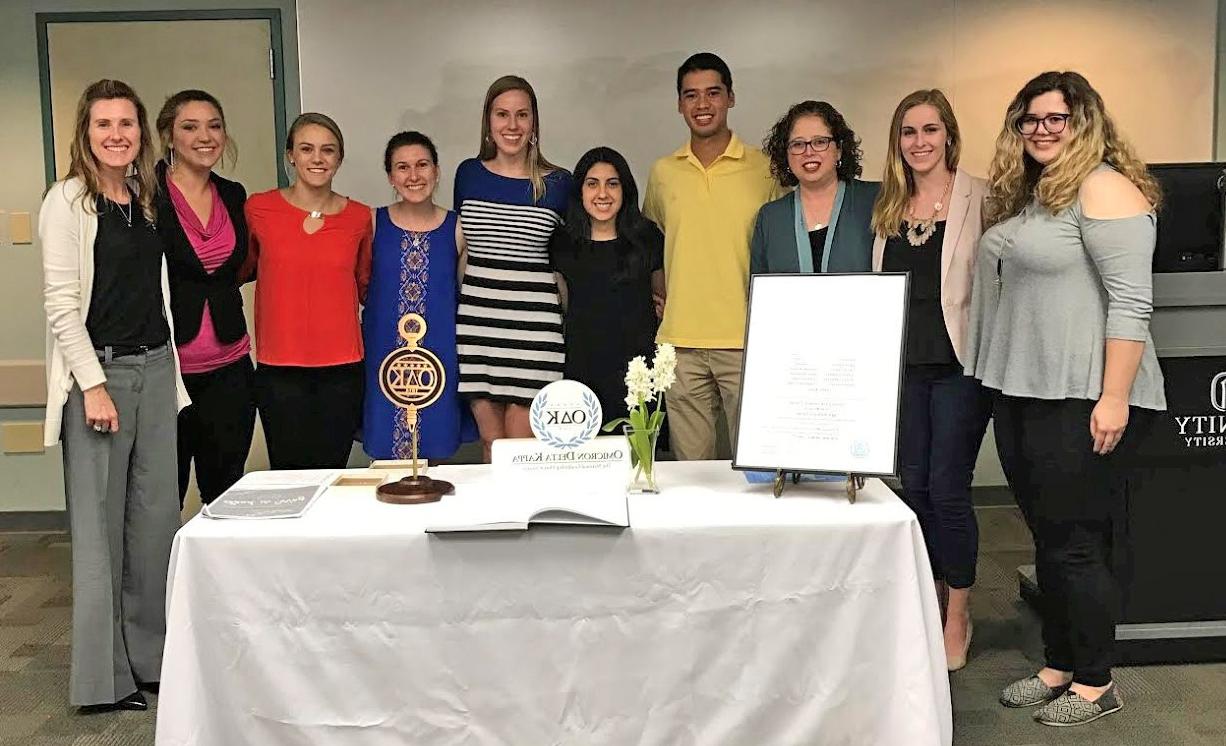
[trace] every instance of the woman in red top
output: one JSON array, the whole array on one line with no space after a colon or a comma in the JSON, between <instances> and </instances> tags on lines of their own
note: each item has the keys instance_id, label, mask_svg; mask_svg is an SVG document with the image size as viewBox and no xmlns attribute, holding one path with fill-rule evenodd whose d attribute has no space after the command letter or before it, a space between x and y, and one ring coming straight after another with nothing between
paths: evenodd
<instances>
[{"instance_id":1,"label":"woman in red top","mask_svg":"<svg viewBox=\"0 0 1226 746\"><path fill-rule=\"evenodd\" d=\"M248 272L257 279L255 301L256 400L273 469L338 468L346 464L354 435L360 423L363 394L363 350L358 315L370 277L372 229L369 207L332 191L332 180L344 158L344 141L338 125L324 114L304 113L294 121L287 136L286 155L295 178L292 186L252 195L244 208L251 233Z\"/></svg>"}]
</instances>

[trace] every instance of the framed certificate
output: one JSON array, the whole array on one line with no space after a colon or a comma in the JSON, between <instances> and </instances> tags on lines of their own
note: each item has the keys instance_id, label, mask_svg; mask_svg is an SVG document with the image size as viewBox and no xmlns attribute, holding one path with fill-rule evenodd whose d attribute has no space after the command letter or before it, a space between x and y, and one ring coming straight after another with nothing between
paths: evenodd
<instances>
[{"instance_id":1,"label":"framed certificate","mask_svg":"<svg viewBox=\"0 0 1226 746\"><path fill-rule=\"evenodd\" d=\"M907 315L908 273L808 274L758 275L751 279L738 420L733 459L733 469L874 476L896 475L897 437Z\"/></svg>"}]
</instances>

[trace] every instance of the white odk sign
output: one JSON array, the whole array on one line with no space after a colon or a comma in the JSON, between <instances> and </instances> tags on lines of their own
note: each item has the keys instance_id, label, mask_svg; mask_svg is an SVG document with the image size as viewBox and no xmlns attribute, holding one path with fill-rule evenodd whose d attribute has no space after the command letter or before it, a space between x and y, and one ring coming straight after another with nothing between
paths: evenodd
<instances>
[{"instance_id":1,"label":"white odk sign","mask_svg":"<svg viewBox=\"0 0 1226 746\"><path fill-rule=\"evenodd\" d=\"M530 476L534 479L579 479L591 486L600 485L623 490L630 463L630 452L625 438L621 436L596 437L602 422L602 410L598 399L589 387L576 381L562 380L546 385L535 397L530 408L530 423L536 439L498 439L492 446L492 465L501 478Z\"/></svg>"},{"instance_id":2,"label":"white odk sign","mask_svg":"<svg viewBox=\"0 0 1226 746\"><path fill-rule=\"evenodd\" d=\"M1184 438L1186 447L1193 448L1226 447L1226 414L1174 416L1174 420L1179 429L1180 436ZM1226 413L1226 370L1215 375L1210 384L1209 402L1213 409L1220 413Z\"/></svg>"}]
</instances>

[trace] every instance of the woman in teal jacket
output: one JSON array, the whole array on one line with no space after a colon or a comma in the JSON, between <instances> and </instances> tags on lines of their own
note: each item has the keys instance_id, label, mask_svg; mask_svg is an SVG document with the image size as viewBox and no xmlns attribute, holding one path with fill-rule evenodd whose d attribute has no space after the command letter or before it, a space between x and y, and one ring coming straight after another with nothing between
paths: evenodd
<instances>
[{"instance_id":1,"label":"woman in teal jacket","mask_svg":"<svg viewBox=\"0 0 1226 746\"><path fill-rule=\"evenodd\" d=\"M869 223L880 184L857 180L862 170L860 142L841 114L828 102L806 101L794 105L774 126L762 145L771 162L772 173L782 186L797 188L780 198L763 205L758 214L751 243L751 273L870 272L873 237Z\"/></svg>"}]
</instances>

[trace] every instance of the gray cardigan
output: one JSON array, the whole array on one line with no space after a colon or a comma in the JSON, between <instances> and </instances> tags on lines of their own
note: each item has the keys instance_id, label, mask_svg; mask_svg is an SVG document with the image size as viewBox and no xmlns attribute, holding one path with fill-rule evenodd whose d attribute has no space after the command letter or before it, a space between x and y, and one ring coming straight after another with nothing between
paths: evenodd
<instances>
[{"instance_id":1,"label":"gray cardigan","mask_svg":"<svg viewBox=\"0 0 1226 746\"><path fill-rule=\"evenodd\" d=\"M879 190L879 183L853 180L844 183L844 198L837 217L834 234L828 241L828 272L871 272L873 236L869 227L874 202ZM790 192L782 197L763 205L758 214L751 240L751 274L780 273L793 273L801 271L799 251L809 252L809 245L797 246L796 218L794 193Z\"/></svg>"},{"instance_id":2,"label":"gray cardigan","mask_svg":"<svg viewBox=\"0 0 1226 746\"><path fill-rule=\"evenodd\" d=\"M1055 216L1033 200L1021 213L990 228L982 236L975 269L966 351L966 372L1007 395L1040 399L1098 399L1102 392L1106 338L1144 342L1145 347L1131 393L1131 405L1154 410L1166 409L1164 382L1148 327L1152 308L1152 257L1157 232L1153 212L1119 219L1095 219L1084 216L1079 201Z\"/></svg>"}]
</instances>

